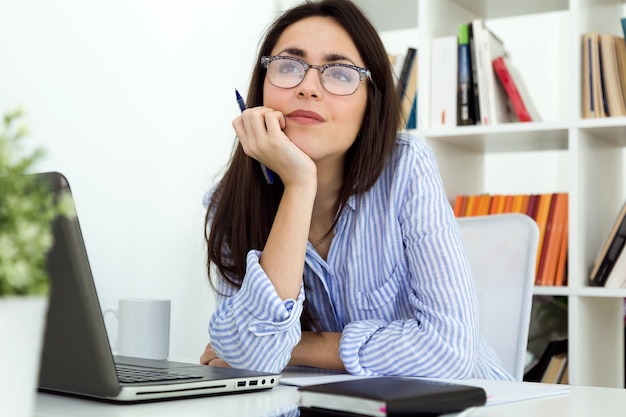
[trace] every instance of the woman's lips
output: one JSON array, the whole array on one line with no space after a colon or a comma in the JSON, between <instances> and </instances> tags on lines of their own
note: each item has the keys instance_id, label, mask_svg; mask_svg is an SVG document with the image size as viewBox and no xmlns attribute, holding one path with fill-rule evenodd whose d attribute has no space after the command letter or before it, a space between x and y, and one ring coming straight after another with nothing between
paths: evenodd
<instances>
[{"instance_id":1,"label":"woman's lips","mask_svg":"<svg viewBox=\"0 0 626 417\"><path fill-rule=\"evenodd\" d=\"M325 121L323 117L315 112L303 110L297 110L288 114L287 117L288 119L296 121L300 123L307 124L313 124L320 123Z\"/></svg>"}]
</instances>

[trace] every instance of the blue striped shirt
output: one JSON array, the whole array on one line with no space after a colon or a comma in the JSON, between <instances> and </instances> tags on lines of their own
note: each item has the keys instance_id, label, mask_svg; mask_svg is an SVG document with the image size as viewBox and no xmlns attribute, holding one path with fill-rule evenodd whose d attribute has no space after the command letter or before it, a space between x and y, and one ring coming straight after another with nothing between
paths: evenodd
<instances>
[{"instance_id":1,"label":"blue striped shirt","mask_svg":"<svg viewBox=\"0 0 626 417\"><path fill-rule=\"evenodd\" d=\"M281 300L259 263L260 251L252 250L248 253L246 274L241 288L237 290L221 282L217 289L226 296L218 296L217 307L211 318L209 328L211 343L217 354L233 367L276 372L280 372L288 363L292 350L301 338L300 317L305 299L319 321L322 331L341 332L340 357L348 372L359 375L396 375L451 378L511 379L492 350L480 336L475 289L454 216L448 202L432 151L423 141L401 133L393 154L378 180L366 194L351 197L340 216L327 258L323 260L309 242L306 253L303 287L297 299Z\"/></svg>"}]
</instances>

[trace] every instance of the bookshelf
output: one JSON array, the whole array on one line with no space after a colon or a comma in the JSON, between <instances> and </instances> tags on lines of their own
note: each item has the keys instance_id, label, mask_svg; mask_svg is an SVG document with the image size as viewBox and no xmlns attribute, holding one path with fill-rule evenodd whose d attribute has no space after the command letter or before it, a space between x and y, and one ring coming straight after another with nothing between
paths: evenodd
<instances>
[{"instance_id":1,"label":"bookshelf","mask_svg":"<svg viewBox=\"0 0 626 417\"><path fill-rule=\"evenodd\" d=\"M413 0L395 1L392 8L385 2L356 0L378 26L384 41L387 34L407 29L407 22L416 22L416 38L406 39L405 46L418 46L419 67L418 94L418 135L426 140L435 152L450 201L458 194L568 192L570 201L568 284L564 287L535 287L536 296L564 296L568 298L569 380L571 384L624 388L625 365L623 300L626 296L626 289L614 290L589 286L587 278L591 267L626 197L626 118L582 119L581 114L581 35L590 30L623 36L619 19L626 15L626 0L530 0L522 2L511 0ZM431 39L438 36L456 35L459 23L484 18L486 25L504 40L504 44L521 73L542 117L540 122L430 129L429 123ZM394 27L393 16L416 15L414 20L404 18Z\"/></svg>"}]
</instances>

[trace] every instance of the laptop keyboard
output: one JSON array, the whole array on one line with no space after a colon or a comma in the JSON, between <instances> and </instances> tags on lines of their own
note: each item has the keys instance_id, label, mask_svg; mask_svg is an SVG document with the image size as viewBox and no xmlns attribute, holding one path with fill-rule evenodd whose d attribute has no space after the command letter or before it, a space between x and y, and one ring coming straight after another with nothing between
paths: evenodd
<instances>
[{"instance_id":1,"label":"laptop keyboard","mask_svg":"<svg viewBox=\"0 0 626 417\"><path fill-rule=\"evenodd\" d=\"M179 382L202 379L202 377L194 375L175 372L167 370L146 368L140 369L132 367L116 364L116 368L118 379L121 383L137 383L160 382Z\"/></svg>"}]
</instances>

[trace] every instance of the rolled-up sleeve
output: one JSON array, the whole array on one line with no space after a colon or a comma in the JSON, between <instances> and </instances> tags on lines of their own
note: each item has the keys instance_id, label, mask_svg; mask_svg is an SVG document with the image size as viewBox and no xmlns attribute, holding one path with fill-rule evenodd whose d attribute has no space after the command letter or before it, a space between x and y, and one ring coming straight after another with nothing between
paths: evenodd
<instances>
[{"instance_id":1,"label":"rolled-up sleeve","mask_svg":"<svg viewBox=\"0 0 626 417\"><path fill-rule=\"evenodd\" d=\"M221 280L218 289L218 306L210 321L209 328L211 343L218 356L224 359L231 367L269 372L279 372L287 365L294 347L300 340L301 334L300 319L304 298L304 291L302 287L297 299L282 300L277 294L273 285L259 264L260 252L253 250L248 253L246 274L240 289L235 291Z\"/></svg>"}]
</instances>

